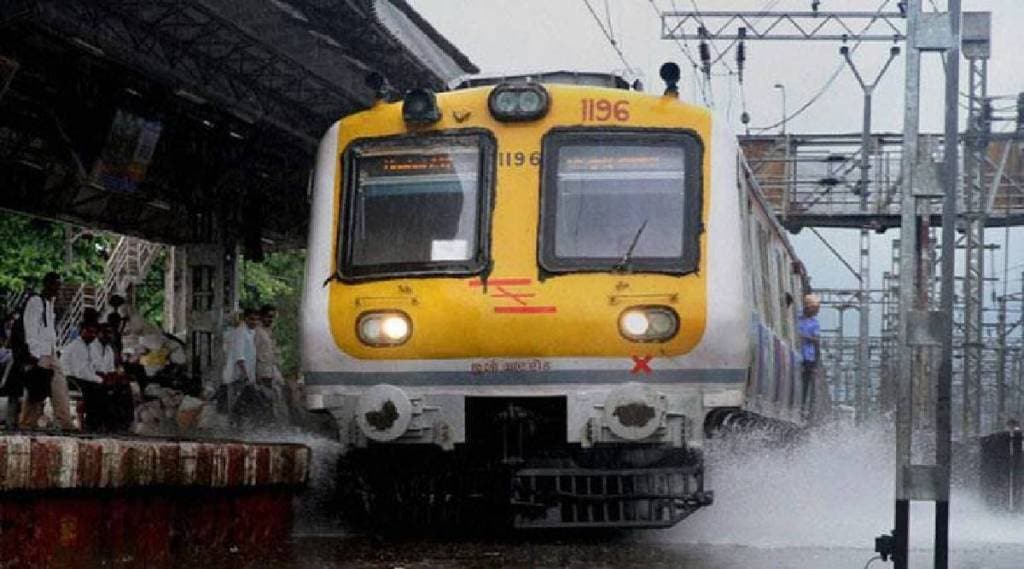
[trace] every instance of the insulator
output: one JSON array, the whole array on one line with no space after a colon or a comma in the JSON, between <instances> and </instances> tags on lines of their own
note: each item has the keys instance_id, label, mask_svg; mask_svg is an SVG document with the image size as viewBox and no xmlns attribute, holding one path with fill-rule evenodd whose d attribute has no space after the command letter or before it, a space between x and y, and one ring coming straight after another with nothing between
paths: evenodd
<instances>
[{"instance_id":1,"label":"insulator","mask_svg":"<svg viewBox=\"0 0 1024 569\"><path fill-rule=\"evenodd\" d=\"M706 75L710 75L711 59L710 47L707 41L708 34L707 29L702 26L698 28L698 34L701 39L699 43L699 53L702 64L703 71Z\"/></svg>"},{"instance_id":2,"label":"insulator","mask_svg":"<svg viewBox=\"0 0 1024 569\"><path fill-rule=\"evenodd\" d=\"M745 42L746 32L746 27L740 27L738 33L739 41L737 45L736 58L738 77L738 81L743 84L743 77L746 58Z\"/></svg>"},{"instance_id":3,"label":"insulator","mask_svg":"<svg viewBox=\"0 0 1024 569\"><path fill-rule=\"evenodd\" d=\"M702 69L704 74L710 76L711 63L709 46L705 41L701 41L699 48L702 64Z\"/></svg>"}]
</instances>

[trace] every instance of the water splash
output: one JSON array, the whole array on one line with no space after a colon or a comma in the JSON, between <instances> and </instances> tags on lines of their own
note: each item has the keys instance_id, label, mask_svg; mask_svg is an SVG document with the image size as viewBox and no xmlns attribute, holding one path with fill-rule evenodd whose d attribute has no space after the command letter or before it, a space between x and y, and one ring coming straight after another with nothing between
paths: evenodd
<instances>
[{"instance_id":1,"label":"water splash","mask_svg":"<svg viewBox=\"0 0 1024 569\"><path fill-rule=\"evenodd\" d=\"M313 433L298 427L287 426L278 426L241 432L219 433L223 436L230 436L235 439L256 442L301 444L311 448L311 462L307 489L295 498L293 508L295 522L293 534L299 536L341 536L346 534L341 518L341 513L337 503L337 480L338 462L341 456L342 447L339 441L323 434ZM217 434L212 432L207 434L213 436Z\"/></svg>"},{"instance_id":2,"label":"water splash","mask_svg":"<svg viewBox=\"0 0 1024 569\"><path fill-rule=\"evenodd\" d=\"M813 433L793 448L779 450L757 436L736 439L708 450L708 485L717 492L715 504L693 515L675 528L653 534L656 541L693 544L736 545L765 548L814 547L871 548L874 537L892 529L894 446L891 434L878 425L870 427L827 427ZM987 512L969 490L954 489L951 505L951 544L959 549L991 545L1024 545L1024 519ZM931 548L935 509L929 503L915 503L912 508L912 547Z\"/></svg>"}]
</instances>

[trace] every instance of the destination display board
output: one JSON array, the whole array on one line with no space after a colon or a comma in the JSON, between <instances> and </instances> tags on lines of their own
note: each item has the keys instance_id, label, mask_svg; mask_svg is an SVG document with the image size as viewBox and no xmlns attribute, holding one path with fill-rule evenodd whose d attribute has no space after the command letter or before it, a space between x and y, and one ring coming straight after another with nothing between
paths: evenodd
<instances>
[{"instance_id":1,"label":"destination display board","mask_svg":"<svg viewBox=\"0 0 1024 569\"><path fill-rule=\"evenodd\" d=\"M367 152L361 152L358 157L360 177L381 178L412 176L464 175L477 173L480 161L480 148L475 145L450 145L415 148L375 148Z\"/></svg>"},{"instance_id":2,"label":"destination display board","mask_svg":"<svg viewBox=\"0 0 1024 569\"><path fill-rule=\"evenodd\" d=\"M634 145L599 146L595 145L574 145L561 147L559 158L559 171L563 173L676 171L681 173L684 166L684 154L682 148L670 146Z\"/></svg>"}]
</instances>

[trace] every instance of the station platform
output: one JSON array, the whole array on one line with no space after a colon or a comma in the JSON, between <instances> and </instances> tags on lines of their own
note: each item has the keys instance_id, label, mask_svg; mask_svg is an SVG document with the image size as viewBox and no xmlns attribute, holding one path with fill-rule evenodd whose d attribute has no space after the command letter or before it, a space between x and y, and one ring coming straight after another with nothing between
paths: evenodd
<instances>
[{"instance_id":1,"label":"station platform","mask_svg":"<svg viewBox=\"0 0 1024 569\"><path fill-rule=\"evenodd\" d=\"M235 553L238 561L261 556L268 547L287 542L292 526L292 497L306 486L312 451L304 445L223 440L187 440L135 437L107 437L16 433L0 436L0 567L96 567L100 566L149 567L172 566L181 550L211 549Z\"/></svg>"}]
</instances>

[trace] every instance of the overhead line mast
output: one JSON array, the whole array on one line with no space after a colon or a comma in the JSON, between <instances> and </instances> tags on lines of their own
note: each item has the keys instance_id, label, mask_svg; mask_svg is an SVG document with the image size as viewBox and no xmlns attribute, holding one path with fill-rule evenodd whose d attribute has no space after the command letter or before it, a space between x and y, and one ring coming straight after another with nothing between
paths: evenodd
<instances>
[{"instance_id":1,"label":"overhead line mast","mask_svg":"<svg viewBox=\"0 0 1024 569\"><path fill-rule=\"evenodd\" d=\"M958 173L958 95L961 0L948 0L948 12L922 12L921 0L899 2L899 12L883 12L888 0L874 12L822 12L814 1L810 12L699 12L670 12L662 15L662 39L697 39L704 43L716 40L791 40L818 41L907 43L905 89L901 195L899 343L899 372L897 384L897 412L895 529L892 541L883 539L876 544L884 555L892 554L897 569L906 569L908 564L910 500L932 501L936 503L935 568L948 568L949 475L950 471L950 395L952 379L952 306L954 230ZM927 51L946 55L946 92L945 141L942 186L931 156L919 157L920 91L921 55ZM922 356L930 349L942 347L941 364L936 379L936 453L934 465L913 465L910 452L913 433L913 386L928 373ZM932 262L923 260L932 210L939 198L943 198L943 245L941 310L928 309ZM859 186L862 214L867 214L871 144L870 107L866 106ZM868 312L870 284L863 274L860 295L861 314L860 387L868 380ZM867 106L875 84L865 84L845 48L843 54L864 89ZM861 270L867 271L869 250L866 225L861 238ZM858 413L865 412L866 402L862 392L857 398ZM894 48L882 72L899 52ZM790 136L784 139L788 164ZM702 58L707 75L708 58Z\"/></svg>"}]
</instances>

